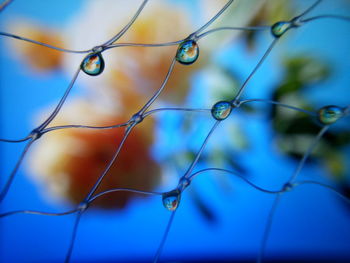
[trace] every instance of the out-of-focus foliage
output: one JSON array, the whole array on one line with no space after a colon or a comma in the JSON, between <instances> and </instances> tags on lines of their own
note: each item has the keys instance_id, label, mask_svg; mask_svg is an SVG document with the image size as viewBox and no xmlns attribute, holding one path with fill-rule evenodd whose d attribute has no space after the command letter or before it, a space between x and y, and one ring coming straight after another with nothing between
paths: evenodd
<instances>
[{"instance_id":1,"label":"out-of-focus foliage","mask_svg":"<svg viewBox=\"0 0 350 263\"><path fill-rule=\"evenodd\" d=\"M278 21L287 19L292 17L293 9L291 2L283 1L265 1L256 14L251 20L247 26L267 25L271 25ZM255 49L257 37L259 33L256 31L244 31L244 38L246 42L249 49Z\"/></svg>"},{"instance_id":2,"label":"out-of-focus foliage","mask_svg":"<svg viewBox=\"0 0 350 263\"><path fill-rule=\"evenodd\" d=\"M273 100L312 111L316 111L317 107L309 102L304 94L311 85L320 83L330 77L332 69L324 62L319 59L306 56L290 57L284 61L284 75L283 80L276 88L273 94ZM322 126L317 120L315 115L314 121L310 121L310 116L300 112L293 111L277 106L273 106L271 112L272 124L276 134L276 140L277 144L282 151L298 161L313 141L316 135L320 130ZM311 161L317 162L324 166L336 179L339 184L339 188L346 194L349 194L349 190L348 179L349 175L346 168L346 155L344 149L350 145L350 126L346 125L343 129L330 129L322 138L314 152L311 155Z\"/></svg>"}]
</instances>

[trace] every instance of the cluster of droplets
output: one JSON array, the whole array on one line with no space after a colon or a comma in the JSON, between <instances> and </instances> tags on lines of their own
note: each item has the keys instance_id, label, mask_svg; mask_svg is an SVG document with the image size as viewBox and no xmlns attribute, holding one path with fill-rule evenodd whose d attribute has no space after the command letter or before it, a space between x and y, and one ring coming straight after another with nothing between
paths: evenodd
<instances>
[{"instance_id":1,"label":"cluster of droplets","mask_svg":"<svg viewBox=\"0 0 350 263\"><path fill-rule=\"evenodd\" d=\"M192 34L191 36L181 41L176 52L174 59L179 63L185 65L190 65L196 62L199 56L199 48L197 42L196 34ZM106 46L99 46L90 50L88 55L83 59L80 65L80 70L91 76L97 76L104 72L105 64L102 54ZM172 212L176 211L180 204L182 192L189 186L192 179L191 175L187 173L181 177L176 188L170 191L161 194L164 208ZM234 100L230 101L226 100L219 101L214 104L211 109L211 115L218 123L228 118L234 108L239 107L238 98L245 87L245 83ZM333 124L348 114L348 108L343 108L338 106L330 105L318 110L316 115L319 122L323 125L329 125ZM271 34L276 40L283 36L289 30L301 26L303 22L299 16L289 21L280 21L274 24L270 28ZM81 214L88 209L90 203L94 201L97 197L102 196L104 193L93 196L94 192L99 185L108 170L108 168L93 188L86 199L76 209L79 213L78 221ZM127 126L127 131L130 132L134 126L142 122L145 116L145 112L149 106L146 104L141 110L133 115L127 123L127 125L121 125L118 127ZM34 141L40 138L45 131L44 129L49 123L43 126L39 126L39 129L34 129L29 137ZM297 185L289 181L283 185L281 190L275 193L281 193L291 191ZM265 54L253 72L257 69L271 50L270 48ZM114 38L108 42L107 47L112 44L119 38ZM149 101L152 102L156 99L160 92ZM229 1L225 8L226 8L234 1ZM118 153L123 144L121 144L117 152ZM70 247L69 257L71 252L72 246ZM265 191L262 188L256 187L258 189ZM144 1L143 5L148 2ZM118 156L116 154L114 160ZM198 158L201 152L199 151Z\"/></svg>"},{"instance_id":2,"label":"cluster of droplets","mask_svg":"<svg viewBox=\"0 0 350 263\"><path fill-rule=\"evenodd\" d=\"M187 39L179 44L176 54L175 59L181 64L186 65L190 65L194 63L198 59L199 55L199 49L198 45L195 40ZM190 180L183 176L180 180L177 188L168 192L162 193L162 201L163 205L167 210L171 211L175 211L178 207L180 203L182 191L190 185ZM230 114L232 110L232 103L227 101L219 101L212 107L211 112L213 118L220 121L226 119Z\"/></svg>"},{"instance_id":3,"label":"cluster of droplets","mask_svg":"<svg viewBox=\"0 0 350 263\"><path fill-rule=\"evenodd\" d=\"M181 43L179 45L175 57L178 62L184 65L190 65L194 63L198 59L199 55L199 49L198 45L195 40L190 39L186 39ZM101 74L104 70L105 64L104 60L102 56L102 49L93 52L89 54L85 57L81 63L80 68L83 72L91 76L97 76Z\"/></svg>"},{"instance_id":4,"label":"cluster of droplets","mask_svg":"<svg viewBox=\"0 0 350 263\"><path fill-rule=\"evenodd\" d=\"M186 65L191 65L198 59L199 53L199 48L197 43L193 40L189 39L182 42L179 46L176 55L176 60L180 63ZM173 212L177 210L179 206L182 192L189 184L190 181L184 175L180 180L177 188L168 192L162 193L162 198L163 206L169 211ZM323 125L330 125L335 123L341 118L345 116L345 109L338 106L331 105L329 106L325 106L319 109L316 114L319 122ZM216 102L211 109L211 114L214 119L220 122L226 119L230 116L232 109L237 107L241 104L237 103L240 92L235 99L231 101L227 101L225 100ZM281 21L277 22L270 27L271 34L277 39L283 36L289 29L300 27L303 23L298 16L289 21ZM298 174L294 174L290 180L285 183L279 191L273 192L279 194L291 191L295 187L299 185L292 182ZM269 230L272 218L267 224ZM261 262L262 252L259 256L258 261ZM183 182L185 178L188 183L184 186ZM265 247L266 237L261 247ZM265 190L255 186L259 190L265 191ZM269 49L265 55L267 55L270 51ZM241 89L242 92L244 86ZM271 191L266 191L271 193Z\"/></svg>"}]
</instances>

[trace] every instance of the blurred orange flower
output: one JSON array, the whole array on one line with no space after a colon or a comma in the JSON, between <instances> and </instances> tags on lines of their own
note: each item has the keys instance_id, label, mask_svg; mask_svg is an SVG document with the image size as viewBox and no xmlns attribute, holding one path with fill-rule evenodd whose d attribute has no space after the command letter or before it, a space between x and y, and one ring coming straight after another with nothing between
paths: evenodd
<instances>
[{"instance_id":1,"label":"blurred orange flower","mask_svg":"<svg viewBox=\"0 0 350 263\"><path fill-rule=\"evenodd\" d=\"M19 56L25 59L28 64L32 66L35 70L42 71L54 70L61 67L63 59L62 52L30 43L22 41L14 41L13 44ZM59 34L58 34L51 29L45 29L40 26L29 23L22 22L18 23L12 26L10 32L16 32L18 35L32 39L37 41L55 46L61 47L63 46L63 42Z\"/></svg>"},{"instance_id":2,"label":"blurred orange flower","mask_svg":"<svg viewBox=\"0 0 350 263\"><path fill-rule=\"evenodd\" d=\"M109 163L124 135L125 127L105 130L67 129L51 132L40 139L30 157L31 170L38 180L44 182L47 190L76 204L81 203ZM132 188L146 191L154 188L160 180L160 168L150 154L149 148L153 140L153 121L150 117L133 130L122 149L120 154L103 181L97 192L99 192L113 188ZM93 124L97 126L103 126L116 124L124 122L123 118L106 114L97 114L92 105L85 102L76 102L68 106L69 116L62 116L55 120L53 125L67 124L72 118L78 119L83 114L96 118L98 116L99 121ZM93 204L102 207L112 207L123 208L135 194L128 192L118 192L99 199Z\"/></svg>"},{"instance_id":3,"label":"blurred orange flower","mask_svg":"<svg viewBox=\"0 0 350 263\"><path fill-rule=\"evenodd\" d=\"M102 53L106 65L103 73L95 78L84 74L79 75L78 82L88 89L93 98L93 103L75 103L64 106L52 125L81 123L85 121L90 125L104 125L124 122L142 107L162 84L177 49L177 45L158 47L120 47L108 50ZM49 191L77 203L82 201L107 165L123 136L124 127L111 130L66 129L49 133L39 140L31 161L33 174L40 180L45 182ZM29 26L23 34L36 40L75 50L85 50L100 44L109 39L129 22L137 7L132 0L116 6L114 0L105 1L89 1L76 16L65 32L65 45L63 46L59 36L42 31L29 31ZM143 190L152 190L160 180L160 167L152 158L149 150L153 143L154 123L151 118L147 118L132 132L115 163L97 191L118 187L128 187ZM188 9L163 1L152 1L145 8L135 22L117 43L161 43L175 41L185 38L196 29L191 21L191 14ZM49 69L61 67L71 75L79 66L83 57L76 54L58 53L49 49L30 44L20 44L19 49L34 67ZM205 53L200 54L204 54L192 66L185 66L177 63L159 99L180 103L186 98L190 85L190 77L203 63L206 58ZM100 206L122 208L129 202L133 193L117 193L118 199L109 195L99 201ZM98 114L97 104L99 109L103 108L103 113ZM212 13L219 11L214 9Z\"/></svg>"}]
</instances>

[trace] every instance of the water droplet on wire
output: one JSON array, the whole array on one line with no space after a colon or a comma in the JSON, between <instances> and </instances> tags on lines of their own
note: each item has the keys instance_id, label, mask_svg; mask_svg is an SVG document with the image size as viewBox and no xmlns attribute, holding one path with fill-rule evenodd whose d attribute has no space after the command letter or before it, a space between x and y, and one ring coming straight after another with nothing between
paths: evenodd
<instances>
[{"instance_id":1,"label":"water droplet on wire","mask_svg":"<svg viewBox=\"0 0 350 263\"><path fill-rule=\"evenodd\" d=\"M272 35L277 38L281 37L283 34L291 28L293 27L293 24L291 22L285 21L282 21L278 22L273 25L272 24L271 31Z\"/></svg>"},{"instance_id":2,"label":"water droplet on wire","mask_svg":"<svg viewBox=\"0 0 350 263\"><path fill-rule=\"evenodd\" d=\"M167 210L171 211L175 211L180 203L181 193L178 189L176 189L169 192L164 193L162 196L163 205Z\"/></svg>"},{"instance_id":3,"label":"water droplet on wire","mask_svg":"<svg viewBox=\"0 0 350 263\"><path fill-rule=\"evenodd\" d=\"M226 101L220 101L215 104L214 105L211 110L212 115L215 119L220 121L226 119L230 114L232 110L232 105L230 102Z\"/></svg>"},{"instance_id":4,"label":"water droplet on wire","mask_svg":"<svg viewBox=\"0 0 350 263\"><path fill-rule=\"evenodd\" d=\"M335 122L343 116L343 110L342 108L337 106L330 105L328 106L322 107L318 112L318 118L321 123L327 125L335 123Z\"/></svg>"},{"instance_id":5,"label":"water droplet on wire","mask_svg":"<svg viewBox=\"0 0 350 263\"><path fill-rule=\"evenodd\" d=\"M104 69L105 65L104 60L101 54L99 53L91 53L85 57L81 64L81 70L85 72L87 74L92 76L96 76L102 73Z\"/></svg>"},{"instance_id":6,"label":"water droplet on wire","mask_svg":"<svg viewBox=\"0 0 350 263\"><path fill-rule=\"evenodd\" d=\"M195 62L197 59L199 55L199 48L196 42L192 40L186 40L179 45L176 55L176 60L180 63L185 65L189 65Z\"/></svg>"}]
</instances>

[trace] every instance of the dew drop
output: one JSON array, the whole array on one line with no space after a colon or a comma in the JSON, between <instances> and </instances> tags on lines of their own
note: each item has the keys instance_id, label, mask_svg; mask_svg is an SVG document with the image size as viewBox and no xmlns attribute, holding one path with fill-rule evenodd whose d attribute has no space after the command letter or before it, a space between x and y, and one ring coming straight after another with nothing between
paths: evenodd
<instances>
[{"instance_id":1,"label":"dew drop","mask_svg":"<svg viewBox=\"0 0 350 263\"><path fill-rule=\"evenodd\" d=\"M323 107L318 111L318 118L321 123L327 125L335 123L335 122L343 116L343 109L340 107L332 105L327 106Z\"/></svg>"},{"instance_id":2,"label":"dew drop","mask_svg":"<svg viewBox=\"0 0 350 263\"><path fill-rule=\"evenodd\" d=\"M278 22L273 25L272 24L271 31L272 35L277 38L281 37L286 31L293 27L293 24L290 22L285 21L281 21L279 22Z\"/></svg>"},{"instance_id":3,"label":"dew drop","mask_svg":"<svg viewBox=\"0 0 350 263\"><path fill-rule=\"evenodd\" d=\"M167 210L171 211L175 211L177 208L180 202L181 194L179 190L177 189L176 189L169 192L167 192L162 195L162 199L163 205Z\"/></svg>"},{"instance_id":4,"label":"dew drop","mask_svg":"<svg viewBox=\"0 0 350 263\"><path fill-rule=\"evenodd\" d=\"M199 55L199 48L196 42L192 40L186 40L179 45L176 55L176 60L180 63L185 65L189 65L195 62L197 59Z\"/></svg>"},{"instance_id":5,"label":"dew drop","mask_svg":"<svg viewBox=\"0 0 350 263\"><path fill-rule=\"evenodd\" d=\"M212 115L215 119L220 121L226 119L230 114L232 110L232 105L230 102L226 101L220 101L215 104L214 105L211 110Z\"/></svg>"},{"instance_id":6,"label":"dew drop","mask_svg":"<svg viewBox=\"0 0 350 263\"><path fill-rule=\"evenodd\" d=\"M85 57L81 64L81 70L85 72L87 74L92 76L96 76L102 73L104 69L105 65L104 60L101 54L99 53L91 53Z\"/></svg>"}]
</instances>

